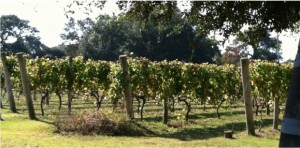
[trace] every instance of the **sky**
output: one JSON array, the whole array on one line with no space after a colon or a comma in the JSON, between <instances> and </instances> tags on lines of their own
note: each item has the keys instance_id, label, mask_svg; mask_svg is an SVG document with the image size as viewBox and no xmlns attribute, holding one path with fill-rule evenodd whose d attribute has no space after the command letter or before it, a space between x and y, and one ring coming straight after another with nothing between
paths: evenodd
<instances>
[{"instance_id":1,"label":"sky","mask_svg":"<svg viewBox=\"0 0 300 148\"><path fill-rule=\"evenodd\" d=\"M60 34L64 32L65 23L69 20L66 18L64 8L74 0L0 0L0 15L8 15L13 14L19 17L20 19L29 20L31 26L36 27L40 31L38 35L41 37L41 42L50 47L52 47L60 44L64 41L60 38ZM296 55L300 34L292 34L288 32L284 32L278 37L282 42L282 53L283 61L290 60L288 59L294 60ZM109 0L106 4L103 10L93 11L96 12L88 17L94 18L101 13L105 13L110 14L115 11L119 11L118 10L117 6L113 4L117 0ZM78 19L82 19L87 18L85 14L76 12L74 17Z\"/></svg>"}]
</instances>

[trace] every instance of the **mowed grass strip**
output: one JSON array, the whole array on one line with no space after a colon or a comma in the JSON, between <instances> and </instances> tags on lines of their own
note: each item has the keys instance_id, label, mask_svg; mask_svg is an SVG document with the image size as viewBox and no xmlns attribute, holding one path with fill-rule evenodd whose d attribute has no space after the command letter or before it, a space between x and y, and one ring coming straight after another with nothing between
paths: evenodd
<instances>
[{"instance_id":1,"label":"mowed grass strip","mask_svg":"<svg viewBox=\"0 0 300 148\"><path fill-rule=\"evenodd\" d=\"M175 111L170 113L170 123L180 126L173 127L162 124L161 120L162 110L162 106L150 101L145 107L144 116L144 121L139 121L137 112L135 115L137 122L155 133L148 136L133 137L117 136L110 136L96 135L84 136L76 134L60 134L56 132L54 117L59 113L57 102L53 96L49 107L45 106L45 116L41 117L38 101L34 101L38 120L36 121L28 120L27 111L22 98L17 102L18 114L11 113L8 109L8 103L4 104L4 109L1 110L4 121L1 121L1 147L277 147L278 145L280 132L271 130L272 122L272 114L268 116L264 114L262 121L259 116L254 116L257 130L260 122L262 125L262 129L259 133L256 129L257 136L247 136L245 130L244 114L242 106L234 106L229 109L225 107L221 109L221 119L217 118L216 111L213 107L208 107L204 112L201 106L193 105L189 122L184 122L181 115L184 114L184 106L177 105ZM92 99L86 101L79 99L73 101L74 112L79 112L85 110L97 111ZM227 139L223 138L223 131L226 129L231 129L235 131L233 139ZM112 111L109 101L105 101L101 110L108 112ZM64 102L63 111L67 108Z\"/></svg>"}]
</instances>

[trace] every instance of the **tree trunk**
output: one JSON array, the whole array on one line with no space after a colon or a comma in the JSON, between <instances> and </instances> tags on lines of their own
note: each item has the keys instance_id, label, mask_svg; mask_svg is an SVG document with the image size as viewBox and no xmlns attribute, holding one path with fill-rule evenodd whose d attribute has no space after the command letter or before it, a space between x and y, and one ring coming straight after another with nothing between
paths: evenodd
<instances>
[{"instance_id":1,"label":"tree trunk","mask_svg":"<svg viewBox=\"0 0 300 148\"><path fill-rule=\"evenodd\" d=\"M41 111L42 116L44 116L44 111L43 104L47 104L48 97L49 95L49 91L47 90L43 93L42 94L40 105Z\"/></svg>"},{"instance_id":2,"label":"tree trunk","mask_svg":"<svg viewBox=\"0 0 300 148\"><path fill-rule=\"evenodd\" d=\"M257 47L253 47L253 52L252 59L258 59L259 57L258 48Z\"/></svg>"},{"instance_id":3,"label":"tree trunk","mask_svg":"<svg viewBox=\"0 0 300 148\"><path fill-rule=\"evenodd\" d=\"M140 113L140 119L143 120L143 112L144 106L146 102L146 100L145 95L139 95L133 94L137 100L138 102L138 107L137 111L139 115Z\"/></svg>"},{"instance_id":4,"label":"tree trunk","mask_svg":"<svg viewBox=\"0 0 300 148\"><path fill-rule=\"evenodd\" d=\"M140 115L142 121L143 119L143 112L144 106L146 102L146 99L144 95L142 98L141 96L142 102L141 108L140 111Z\"/></svg>"},{"instance_id":5,"label":"tree trunk","mask_svg":"<svg viewBox=\"0 0 300 148\"><path fill-rule=\"evenodd\" d=\"M270 115L270 106L266 101L265 105L266 103L266 113L269 117Z\"/></svg>"},{"instance_id":6,"label":"tree trunk","mask_svg":"<svg viewBox=\"0 0 300 148\"><path fill-rule=\"evenodd\" d=\"M2 117L2 113L0 111L0 121L4 121Z\"/></svg>"},{"instance_id":7,"label":"tree trunk","mask_svg":"<svg viewBox=\"0 0 300 148\"><path fill-rule=\"evenodd\" d=\"M45 96L42 96L40 104L41 114L43 116L44 116L44 112L43 105Z\"/></svg>"},{"instance_id":8,"label":"tree trunk","mask_svg":"<svg viewBox=\"0 0 300 148\"><path fill-rule=\"evenodd\" d=\"M258 116L259 109L259 105L257 99L253 99L255 100L254 104L255 103L256 110L255 113L256 111L256 116Z\"/></svg>"},{"instance_id":9,"label":"tree trunk","mask_svg":"<svg viewBox=\"0 0 300 148\"><path fill-rule=\"evenodd\" d=\"M17 95L18 101L20 100L20 96L23 94L23 90L20 90L18 96Z\"/></svg>"},{"instance_id":10,"label":"tree trunk","mask_svg":"<svg viewBox=\"0 0 300 148\"><path fill-rule=\"evenodd\" d=\"M33 92L33 100L36 100L36 93L37 93L35 89Z\"/></svg>"},{"instance_id":11,"label":"tree trunk","mask_svg":"<svg viewBox=\"0 0 300 148\"><path fill-rule=\"evenodd\" d=\"M46 90L47 94L45 100L46 98L45 103L48 107L50 105L50 101L51 95L48 90Z\"/></svg>"},{"instance_id":12,"label":"tree trunk","mask_svg":"<svg viewBox=\"0 0 300 148\"><path fill-rule=\"evenodd\" d=\"M174 112L175 110L175 98L172 98L171 102L172 100L172 105L171 112ZM177 97L179 97L178 95Z\"/></svg>"},{"instance_id":13,"label":"tree trunk","mask_svg":"<svg viewBox=\"0 0 300 148\"><path fill-rule=\"evenodd\" d=\"M219 110L221 106L224 102L225 100L226 102L226 99L222 99L220 103L218 104L217 109L217 114L219 119L220 119L220 115Z\"/></svg>"},{"instance_id":14,"label":"tree trunk","mask_svg":"<svg viewBox=\"0 0 300 148\"><path fill-rule=\"evenodd\" d=\"M168 123L168 98L166 97L164 97L163 102L163 123L166 124Z\"/></svg>"},{"instance_id":15,"label":"tree trunk","mask_svg":"<svg viewBox=\"0 0 300 148\"><path fill-rule=\"evenodd\" d=\"M248 135L255 135L254 125L253 118L252 106L251 93L250 77L249 74L249 60L245 58L242 58L241 61L242 74L243 92L243 96L245 104L246 120L246 127Z\"/></svg>"},{"instance_id":16,"label":"tree trunk","mask_svg":"<svg viewBox=\"0 0 300 148\"><path fill-rule=\"evenodd\" d=\"M189 114L191 110L191 106L187 101L188 97L184 97L187 99L181 99L181 97L178 97L178 101L180 102L184 102L186 106L187 110L187 111L185 115L185 119L187 122L189 118Z\"/></svg>"},{"instance_id":17,"label":"tree trunk","mask_svg":"<svg viewBox=\"0 0 300 148\"><path fill-rule=\"evenodd\" d=\"M72 108L71 110L72 102L72 96L73 98L72 94L72 90L68 90L67 95L68 101L67 99L68 103L67 101L68 105L67 104L68 107L68 111L70 115Z\"/></svg>"},{"instance_id":18,"label":"tree trunk","mask_svg":"<svg viewBox=\"0 0 300 148\"><path fill-rule=\"evenodd\" d=\"M138 114L140 114L140 102L141 104L140 99L138 95L131 94L134 95L137 101L138 101L138 105L137 110Z\"/></svg>"},{"instance_id":19,"label":"tree trunk","mask_svg":"<svg viewBox=\"0 0 300 148\"><path fill-rule=\"evenodd\" d=\"M14 97L12 89L12 83L10 77L10 75L7 65L6 53L2 53L1 55L1 59L3 64L4 76L6 89L8 96L10 110L14 113L18 112L17 111L16 109ZM1 107L2 105L2 98L1 100Z\"/></svg>"},{"instance_id":20,"label":"tree trunk","mask_svg":"<svg viewBox=\"0 0 300 148\"><path fill-rule=\"evenodd\" d=\"M0 107L2 110L3 106L3 101L2 103L3 98L4 97L0 96ZM1 88L1 92L2 94L2 90Z\"/></svg>"},{"instance_id":21,"label":"tree trunk","mask_svg":"<svg viewBox=\"0 0 300 148\"><path fill-rule=\"evenodd\" d=\"M100 109L102 101L104 97L102 94L100 97L98 90L92 90L91 92L91 96L92 96L96 99L96 103L97 109L98 111Z\"/></svg>"},{"instance_id":22,"label":"tree trunk","mask_svg":"<svg viewBox=\"0 0 300 148\"><path fill-rule=\"evenodd\" d=\"M288 98L286 102L285 112L282 124L280 140L279 145L281 147L300 147L300 95L300 45L300 41L299 39L298 50L297 55L294 64L294 66L290 83Z\"/></svg>"},{"instance_id":23,"label":"tree trunk","mask_svg":"<svg viewBox=\"0 0 300 148\"><path fill-rule=\"evenodd\" d=\"M124 90L123 90L125 97L125 104L127 115L130 119L133 119L134 117L133 107L132 100L132 95L131 97L132 91L131 93L130 77L128 71L128 67L127 56L125 55L121 55L119 58L123 73L124 78L124 82L123 86Z\"/></svg>"},{"instance_id":24,"label":"tree trunk","mask_svg":"<svg viewBox=\"0 0 300 148\"><path fill-rule=\"evenodd\" d=\"M59 99L59 110L61 110L62 100L61 95L58 89L56 89L55 92Z\"/></svg>"},{"instance_id":25,"label":"tree trunk","mask_svg":"<svg viewBox=\"0 0 300 148\"><path fill-rule=\"evenodd\" d=\"M4 98L5 94L6 96L7 90L6 89L2 90L1 88L1 98Z\"/></svg>"},{"instance_id":26,"label":"tree trunk","mask_svg":"<svg viewBox=\"0 0 300 148\"><path fill-rule=\"evenodd\" d=\"M33 104L32 100L31 95L29 84L28 75L27 77L26 63L22 53L17 53L17 56L20 69L21 78L22 80L23 92L25 96L28 109L29 114L29 118L32 120L35 120L36 118Z\"/></svg>"}]
</instances>

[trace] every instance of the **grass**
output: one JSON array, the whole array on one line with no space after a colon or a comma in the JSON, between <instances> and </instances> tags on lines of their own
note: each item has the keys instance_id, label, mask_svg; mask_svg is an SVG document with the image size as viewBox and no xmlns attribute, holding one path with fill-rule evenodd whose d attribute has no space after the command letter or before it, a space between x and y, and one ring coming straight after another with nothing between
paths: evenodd
<instances>
[{"instance_id":1,"label":"grass","mask_svg":"<svg viewBox=\"0 0 300 148\"><path fill-rule=\"evenodd\" d=\"M34 121L28 119L27 111L23 101L17 101L18 114L11 113L8 109L8 104L4 102L4 109L1 110L4 121L1 121L1 147L89 147L278 147L279 137L280 132L271 130L272 122L272 116L263 115L262 129L259 133L256 129L257 136L247 136L245 130L244 115L243 108L239 106L232 107L228 109L225 104L221 111L221 119L218 119L215 109L211 107L204 111L201 106L193 105L189 123L182 120L182 106L177 106L175 112L170 114L170 123L182 125L178 128L170 127L161 123L162 105L157 105L152 101L146 104L144 116L145 120L141 121L136 119L137 122L152 131L152 135L136 137L114 136L105 136L99 135L85 136L73 134L60 134L56 132L56 128L54 124L54 118L58 113L57 98L53 95L50 103L50 107L45 107L45 117L41 116L38 101L34 101L36 113L39 120ZM84 100L78 99L73 101L73 111L81 111L85 109L97 111L92 99L83 104ZM234 129L234 139L227 139L223 138L223 131L226 129ZM111 105L106 101L103 106L101 111L111 112ZM259 118L254 115L255 119L255 128L258 129ZM66 104L63 104L63 111L67 108ZM134 116L138 119L138 113ZM24 101L24 98L19 99Z\"/></svg>"}]
</instances>

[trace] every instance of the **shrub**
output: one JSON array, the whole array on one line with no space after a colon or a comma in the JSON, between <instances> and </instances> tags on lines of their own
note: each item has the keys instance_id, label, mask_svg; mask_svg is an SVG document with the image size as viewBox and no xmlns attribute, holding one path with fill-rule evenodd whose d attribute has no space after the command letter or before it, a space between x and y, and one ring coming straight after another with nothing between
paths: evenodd
<instances>
[{"instance_id":1,"label":"shrub","mask_svg":"<svg viewBox=\"0 0 300 148\"><path fill-rule=\"evenodd\" d=\"M101 112L93 112L93 113L86 111L84 111L80 113L73 113L70 115L66 113L57 116L56 121L57 131L60 133L73 133L85 135L92 135L96 134L99 135L122 136L141 136L145 135L145 131L139 127L138 127L137 123L133 122L126 118L126 116L122 115L114 114L116 113L105 114Z\"/></svg>"}]
</instances>

